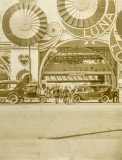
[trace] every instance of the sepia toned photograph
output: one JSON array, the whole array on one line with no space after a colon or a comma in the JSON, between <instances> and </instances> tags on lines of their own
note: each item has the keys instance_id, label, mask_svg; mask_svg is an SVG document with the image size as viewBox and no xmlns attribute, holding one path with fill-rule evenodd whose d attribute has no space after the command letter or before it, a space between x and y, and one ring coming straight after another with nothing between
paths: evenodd
<instances>
[{"instance_id":1,"label":"sepia toned photograph","mask_svg":"<svg viewBox=\"0 0 122 160\"><path fill-rule=\"evenodd\" d=\"M0 92L0 160L122 160L122 0L0 0Z\"/></svg>"}]
</instances>

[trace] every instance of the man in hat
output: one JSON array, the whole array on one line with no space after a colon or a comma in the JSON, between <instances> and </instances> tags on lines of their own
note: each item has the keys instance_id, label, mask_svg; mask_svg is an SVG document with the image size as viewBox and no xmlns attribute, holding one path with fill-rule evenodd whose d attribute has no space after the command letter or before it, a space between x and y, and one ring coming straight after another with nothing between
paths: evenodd
<instances>
[{"instance_id":1,"label":"man in hat","mask_svg":"<svg viewBox=\"0 0 122 160\"><path fill-rule=\"evenodd\" d=\"M60 93L59 86L56 86L53 91L53 94L55 98L55 103L58 104L59 102L59 97Z\"/></svg>"}]
</instances>

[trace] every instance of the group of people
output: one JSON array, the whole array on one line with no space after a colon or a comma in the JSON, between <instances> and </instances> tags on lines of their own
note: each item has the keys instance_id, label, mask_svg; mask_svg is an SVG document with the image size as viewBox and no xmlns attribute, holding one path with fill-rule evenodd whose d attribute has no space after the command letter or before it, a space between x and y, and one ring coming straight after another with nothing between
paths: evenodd
<instances>
[{"instance_id":1,"label":"group of people","mask_svg":"<svg viewBox=\"0 0 122 160\"><path fill-rule=\"evenodd\" d=\"M59 99L63 99L64 104L65 103L69 103L69 105L71 101L71 97L73 93L73 90L69 87L66 86L63 88L58 85L56 86L51 87L53 88L46 87L44 90L44 95L48 98L55 98L55 103L58 104L59 103Z\"/></svg>"},{"instance_id":2,"label":"group of people","mask_svg":"<svg viewBox=\"0 0 122 160\"><path fill-rule=\"evenodd\" d=\"M60 99L63 99L63 102L66 104L70 104L72 100L72 98L75 92L84 92L82 93L90 92L92 95L92 92L96 92L97 90L97 88L93 87L90 88L90 89L78 86L74 86L73 90L69 85L69 87L67 86L63 87L59 85L55 85L51 87L46 87L44 90L44 94L46 97L47 98L55 98L55 103L58 104ZM113 101L114 102L119 103L119 89L115 88L117 89L114 89L110 90L111 97ZM99 88L99 91L104 91L104 88L100 87L102 88Z\"/></svg>"}]
</instances>

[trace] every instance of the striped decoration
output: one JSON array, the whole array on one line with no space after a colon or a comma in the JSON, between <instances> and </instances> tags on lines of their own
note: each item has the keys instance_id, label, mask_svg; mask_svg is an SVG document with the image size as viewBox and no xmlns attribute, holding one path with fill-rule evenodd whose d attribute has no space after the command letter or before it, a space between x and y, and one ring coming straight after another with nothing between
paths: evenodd
<instances>
[{"instance_id":1,"label":"striped decoration","mask_svg":"<svg viewBox=\"0 0 122 160\"><path fill-rule=\"evenodd\" d=\"M57 0L57 5L59 13L63 21L68 25L75 28L86 28L94 25L104 16L106 8L106 0Z\"/></svg>"},{"instance_id":2,"label":"striped decoration","mask_svg":"<svg viewBox=\"0 0 122 160\"><path fill-rule=\"evenodd\" d=\"M2 26L4 33L9 40L13 43L19 46L24 46L33 45L40 42L40 41L44 36L47 30L47 21L46 17L44 13L39 7L34 4L30 3L16 3L8 9L5 13L3 17Z\"/></svg>"}]
</instances>

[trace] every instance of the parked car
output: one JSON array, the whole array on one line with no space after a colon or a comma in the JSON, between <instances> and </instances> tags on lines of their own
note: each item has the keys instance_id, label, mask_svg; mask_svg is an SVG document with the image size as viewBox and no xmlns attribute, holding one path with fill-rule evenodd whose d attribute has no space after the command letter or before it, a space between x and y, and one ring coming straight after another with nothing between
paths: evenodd
<instances>
[{"instance_id":1,"label":"parked car","mask_svg":"<svg viewBox=\"0 0 122 160\"><path fill-rule=\"evenodd\" d=\"M21 81L3 80L5 81L0 81L0 102L4 102L7 101L11 104L17 104L21 101L28 100L32 101L30 100L38 99L41 103L45 103L47 99L45 95L40 92L41 90L39 89L37 84L29 84L25 87L23 87L23 83Z\"/></svg>"},{"instance_id":2,"label":"parked car","mask_svg":"<svg viewBox=\"0 0 122 160\"><path fill-rule=\"evenodd\" d=\"M108 102L109 100L113 98L112 87L110 85L106 85L100 84L98 85L83 85L78 87L78 90L74 92L74 94L72 98L72 102L74 103L78 103L82 100L97 100L102 103Z\"/></svg>"},{"instance_id":3,"label":"parked car","mask_svg":"<svg viewBox=\"0 0 122 160\"><path fill-rule=\"evenodd\" d=\"M7 99L10 104L15 104L19 103L22 97L23 92L22 83L21 81L20 81L5 80L1 81L0 82L0 100L1 102L5 102Z\"/></svg>"},{"instance_id":4,"label":"parked car","mask_svg":"<svg viewBox=\"0 0 122 160\"><path fill-rule=\"evenodd\" d=\"M35 84L31 83L33 84L28 84L26 87L26 88L22 97L23 101L26 100L30 100L31 101L37 99L42 103L44 103L48 100L47 99L45 95L41 93L41 89L39 88L37 84Z\"/></svg>"}]
</instances>

